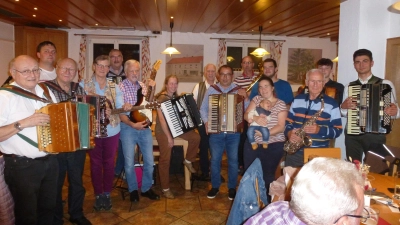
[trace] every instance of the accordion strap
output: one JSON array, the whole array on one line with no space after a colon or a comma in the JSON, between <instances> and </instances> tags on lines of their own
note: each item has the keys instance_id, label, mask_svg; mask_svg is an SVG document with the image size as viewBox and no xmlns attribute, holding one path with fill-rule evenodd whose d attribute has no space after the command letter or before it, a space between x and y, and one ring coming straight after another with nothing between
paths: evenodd
<instances>
[{"instance_id":1,"label":"accordion strap","mask_svg":"<svg viewBox=\"0 0 400 225\"><path fill-rule=\"evenodd\" d=\"M213 88L220 93L223 93L221 89L219 88L221 87L219 87L215 84L209 86ZM241 87L239 86L237 86L235 87L226 93L231 93L237 90L241 89Z\"/></svg>"},{"instance_id":2,"label":"accordion strap","mask_svg":"<svg viewBox=\"0 0 400 225\"><path fill-rule=\"evenodd\" d=\"M74 98L75 92L77 91L79 84L74 82L71 82L71 95L65 92L59 85L60 84L55 83L51 81L46 81L42 83L44 83L51 88L57 91L58 92L62 93L66 95L71 98Z\"/></svg>"},{"instance_id":3,"label":"accordion strap","mask_svg":"<svg viewBox=\"0 0 400 225\"><path fill-rule=\"evenodd\" d=\"M44 96L48 99L42 98L34 94L19 87L12 85L6 85L1 88L0 89L1 90L5 90L21 96L46 103L52 103L48 88L43 84L41 83L37 84L44 90Z\"/></svg>"},{"instance_id":4,"label":"accordion strap","mask_svg":"<svg viewBox=\"0 0 400 225\"><path fill-rule=\"evenodd\" d=\"M38 143L34 142L33 140L26 136L22 134L18 133L17 134L18 136L30 144L34 147L38 148Z\"/></svg>"}]
</instances>

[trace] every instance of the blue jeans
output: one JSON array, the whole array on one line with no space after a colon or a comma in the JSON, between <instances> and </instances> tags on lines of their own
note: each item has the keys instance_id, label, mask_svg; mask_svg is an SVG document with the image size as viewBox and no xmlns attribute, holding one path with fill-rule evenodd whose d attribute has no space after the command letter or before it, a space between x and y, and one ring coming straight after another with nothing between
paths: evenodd
<instances>
[{"instance_id":1,"label":"blue jeans","mask_svg":"<svg viewBox=\"0 0 400 225\"><path fill-rule=\"evenodd\" d=\"M257 125L252 125L254 126L249 126L247 132L248 141L252 144L256 143L256 142L254 137L256 129L262 133L262 139L263 143L267 143L269 139L270 133L268 128L266 127L259 126Z\"/></svg>"},{"instance_id":2,"label":"blue jeans","mask_svg":"<svg viewBox=\"0 0 400 225\"><path fill-rule=\"evenodd\" d=\"M240 133L221 133L217 134L210 134L209 138L211 157L211 178L212 188L215 188L219 189L221 182L221 174L220 176L221 168L221 164L223 152L226 150L228 159L228 188L236 188L238 173L238 147L240 139Z\"/></svg>"},{"instance_id":3,"label":"blue jeans","mask_svg":"<svg viewBox=\"0 0 400 225\"><path fill-rule=\"evenodd\" d=\"M119 175L121 173L124 166L124 155L122 149L122 144L120 139L119 141L117 153L117 156L114 174L117 175Z\"/></svg>"},{"instance_id":4,"label":"blue jeans","mask_svg":"<svg viewBox=\"0 0 400 225\"><path fill-rule=\"evenodd\" d=\"M125 163L124 165L128 186L129 192L131 192L138 189L138 184L135 170L134 165L134 158L136 143L138 145L143 156L143 169L142 184L141 191L144 192L148 191L152 185L153 176L152 178L154 168L153 147L151 130L147 128L143 130L137 130L124 123L121 123L121 132L120 141L121 139Z\"/></svg>"}]
</instances>

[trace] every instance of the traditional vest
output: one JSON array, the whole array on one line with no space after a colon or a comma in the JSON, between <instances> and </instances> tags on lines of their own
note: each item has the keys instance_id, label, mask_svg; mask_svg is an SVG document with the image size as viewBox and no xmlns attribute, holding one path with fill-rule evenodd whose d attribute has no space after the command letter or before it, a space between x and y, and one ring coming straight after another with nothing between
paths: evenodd
<instances>
[{"instance_id":1,"label":"traditional vest","mask_svg":"<svg viewBox=\"0 0 400 225\"><path fill-rule=\"evenodd\" d=\"M380 78L373 75L372 76L368 81L367 84L378 84L382 83L383 79ZM349 83L349 86L354 85L362 85L362 84L359 80L358 78L357 80Z\"/></svg>"},{"instance_id":2,"label":"traditional vest","mask_svg":"<svg viewBox=\"0 0 400 225\"><path fill-rule=\"evenodd\" d=\"M199 83L198 93L197 100L197 106L199 110L201 106L204 98L204 96L207 90L205 83L205 81Z\"/></svg>"}]
</instances>

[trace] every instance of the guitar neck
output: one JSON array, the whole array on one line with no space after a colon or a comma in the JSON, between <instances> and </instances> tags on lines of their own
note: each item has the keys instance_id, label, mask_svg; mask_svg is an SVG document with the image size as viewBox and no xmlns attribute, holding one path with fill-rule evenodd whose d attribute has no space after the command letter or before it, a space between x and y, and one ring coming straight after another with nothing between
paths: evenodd
<instances>
[{"instance_id":1,"label":"guitar neck","mask_svg":"<svg viewBox=\"0 0 400 225\"><path fill-rule=\"evenodd\" d=\"M153 87L148 85L147 88L147 93L145 97L145 100L148 102L152 101L154 99L152 99L154 95ZM152 71L150 77L151 80L155 80L157 74L157 70L156 69L152 69Z\"/></svg>"},{"instance_id":2,"label":"guitar neck","mask_svg":"<svg viewBox=\"0 0 400 225\"><path fill-rule=\"evenodd\" d=\"M133 111L144 109L145 109L145 105L140 105L142 106L134 106L129 110L125 110L122 108L116 109L112 109L111 111L111 115L123 113Z\"/></svg>"}]
</instances>

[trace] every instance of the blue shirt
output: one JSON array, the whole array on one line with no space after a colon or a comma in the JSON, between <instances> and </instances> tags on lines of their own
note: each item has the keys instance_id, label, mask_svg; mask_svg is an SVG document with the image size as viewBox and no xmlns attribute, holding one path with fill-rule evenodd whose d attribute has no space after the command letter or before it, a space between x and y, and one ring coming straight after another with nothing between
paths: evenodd
<instances>
[{"instance_id":1,"label":"blue shirt","mask_svg":"<svg viewBox=\"0 0 400 225\"><path fill-rule=\"evenodd\" d=\"M292 103L293 99L293 94L292 89L289 83L286 81L280 79L279 78L277 82L274 82L274 89L277 95L277 98L283 101L288 105L288 104ZM251 100L257 95L258 95L259 82L257 82L252 88L249 98Z\"/></svg>"},{"instance_id":2,"label":"blue shirt","mask_svg":"<svg viewBox=\"0 0 400 225\"><path fill-rule=\"evenodd\" d=\"M222 94L210 86L210 88L208 88L203 100L200 110L201 117L204 122L204 123L208 122L208 118L209 100L209 95L214 94ZM221 90L223 93L227 93L228 92L237 86L236 84L232 83L229 87L225 89L218 83L219 84L216 84ZM245 111L250 102L249 100L248 100L244 102L244 109ZM237 89L236 91L230 93L237 93Z\"/></svg>"}]
</instances>

